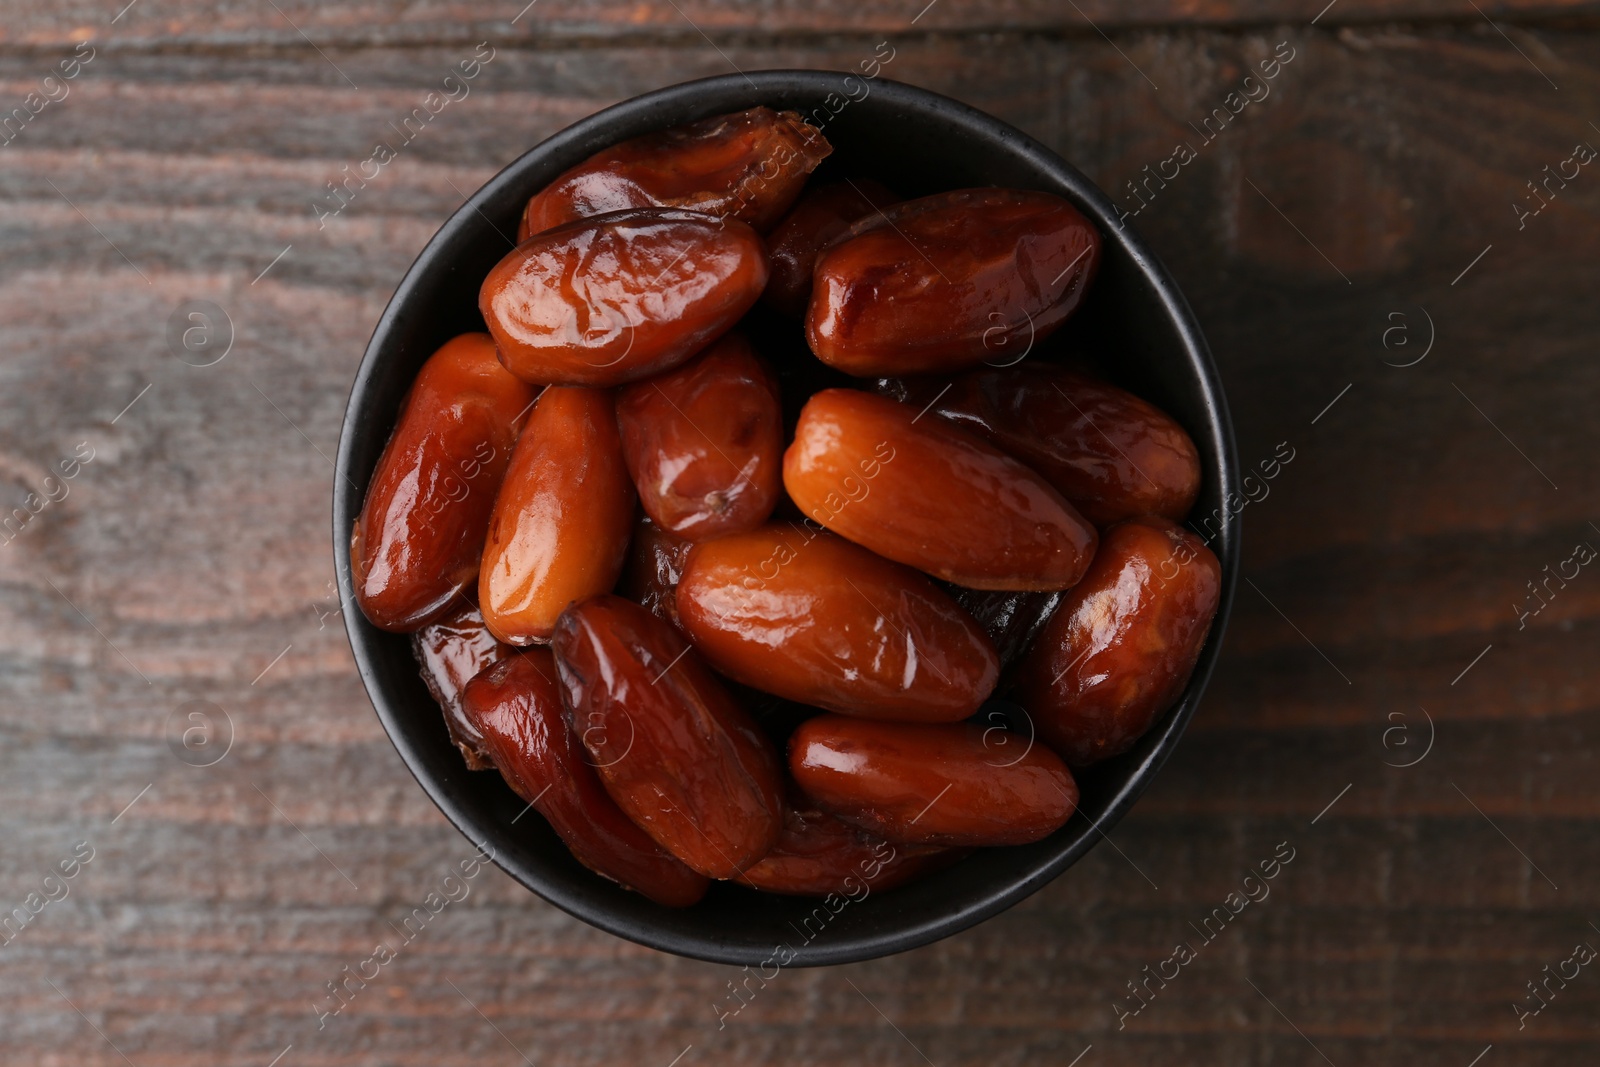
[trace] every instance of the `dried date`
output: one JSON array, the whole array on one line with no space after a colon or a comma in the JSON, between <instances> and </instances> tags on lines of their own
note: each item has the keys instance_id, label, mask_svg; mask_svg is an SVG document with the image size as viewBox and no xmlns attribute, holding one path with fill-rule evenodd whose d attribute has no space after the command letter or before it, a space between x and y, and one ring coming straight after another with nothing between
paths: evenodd
<instances>
[{"instance_id":1,"label":"dried date","mask_svg":"<svg viewBox=\"0 0 1600 1067\"><path fill-rule=\"evenodd\" d=\"M781 491L782 424L777 380L742 335L728 334L686 365L620 390L617 400L617 417L627 463L645 512L665 531L693 542L756 528L769 516Z\"/></svg>"},{"instance_id":2,"label":"dried date","mask_svg":"<svg viewBox=\"0 0 1600 1067\"><path fill-rule=\"evenodd\" d=\"M767 236L771 275L762 299L764 303L783 313L797 317L804 315L812 290L813 272L818 255L859 220L899 202L899 198L885 186L871 179L861 178L827 184L805 193L793 209Z\"/></svg>"},{"instance_id":3,"label":"dried date","mask_svg":"<svg viewBox=\"0 0 1600 1067\"><path fill-rule=\"evenodd\" d=\"M781 830L780 764L771 743L676 631L641 606L609 594L583 600L562 614L552 643L565 697L575 727L611 797L645 832L691 868L712 878L731 878L760 860L775 844Z\"/></svg>"},{"instance_id":4,"label":"dried date","mask_svg":"<svg viewBox=\"0 0 1600 1067\"><path fill-rule=\"evenodd\" d=\"M1030 712L1040 738L1073 766L1084 766L1127 751L1182 694L1203 647L1220 598L1221 568L1217 558L1198 537L1166 520L1152 517L1122 523L1107 530L1100 551L1082 581L1066 595L1019 668L1015 698Z\"/></svg>"},{"instance_id":5,"label":"dried date","mask_svg":"<svg viewBox=\"0 0 1600 1067\"><path fill-rule=\"evenodd\" d=\"M1078 306L1098 266L1102 239L1089 221L1064 199L1046 192L969 188L908 201L862 219L852 227L850 237L829 247L816 261L805 326L812 350L825 362L856 376L921 374L964 369L985 362L1010 362L1059 327Z\"/></svg>"},{"instance_id":6,"label":"dried date","mask_svg":"<svg viewBox=\"0 0 1600 1067\"><path fill-rule=\"evenodd\" d=\"M490 271L480 291L479 306L507 370L529 383L615 386L677 367L733 325L758 298L769 276L761 238L746 224L683 211L639 210L595 216L537 235L515 248Z\"/></svg>"},{"instance_id":7,"label":"dried date","mask_svg":"<svg viewBox=\"0 0 1600 1067\"><path fill-rule=\"evenodd\" d=\"M603 150L565 172L528 201L519 228L518 241L576 219L632 208L677 208L742 221L764 232L793 204L809 174L832 150L820 133L796 112L759 107L740 112L717 116L633 138Z\"/></svg>"},{"instance_id":8,"label":"dried date","mask_svg":"<svg viewBox=\"0 0 1600 1067\"><path fill-rule=\"evenodd\" d=\"M922 846L895 845L823 812L802 798L785 806L783 831L776 846L761 861L744 871L736 880L752 888L785 895L825 896L835 894L858 900L875 891L884 891L903 884L949 860L946 850Z\"/></svg>"},{"instance_id":9,"label":"dried date","mask_svg":"<svg viewBox=\"0 0 1600 1067\"><path fill-rule=\"evenodd\" d=\"M840 818L896 843L980 847L1029 843L1049 835L1065 823L1077 807L1078 789L1068 769L1055 754L1021 736L968 723L932 724L885 723L824 714L801 725L789 742L789 766L795 782L813 802Z\"/></svg>"},{"instance_id":10,"label":"dried date","mask_svg":"<svg viewBox=\"0 0 1600 1067\"><path fill-rule=\"evenodd\" d=\"M442 709L449 734L471 770L487 769L492 765L481 734L461 709L461 693L467 682L486 668L514 653L512 648L498 641L489 631L476 607L469 606L412 634L412 649L420 667L423 681Z\"/></svg>"},{"instance_id":11,"label":"dried date","mask_svg":"<svg viewBox=\"0 0 1600 1067\"><path fill-rule=\"evenodd\" d=\"M1190 437L1175 420L1147 402L1109 383L1049 364L1030 362L1006 369L981 369L956 376L953 381L929 379L885 380L880 390L921 410L930 405L932 412L979 436L1033 468L1099 528L1147 513L1178 521L1188 514L1200 490L1200 455Z\"/></svg>"},{"instance_id":12,"label":"dried date","mask_svg":"<svg viewBox=\"0 0 1600 1067\"><path fill-rule=\"evenodd\" d=\"M680 621L696 646L719 671L739 681L798 702L853 715L910 721L950 722L971 716L994 689L1000 669L993 645L971 617L924 576L817 528L775 523L756 531L699 544L689 554L677 594Z\"/></svg>"},{"instance_id":13,"label":"dried date","mask_svg":"<svg viewBox=\"0 0 1600 1067\"><path fill-rule=\"evenodd\" d=\"M574 855L586 867L667 907L686 907L701 899L709 882L670 855L625 815L604 789L565 716L554 662L548 649L534 649L494 665L468 682L463 699L464 714L483 738L488 754L514 791L542 814Z\"/></svg>"},{"instance_id":14,"label":"dried date","mask_svg":"<svg viewBox=\"0 0 1600 1067\"><path fill-rule=\"evenodd\" d=\"M399 418L370 481L361 512L352 530L351 559L356 601L367 619L383 630L412 632L469 602L461 595L476 582L491 510L508 465L522 415L534 397L534 391L500 367L489 335L464 334L444 344L423 366L406 397Z\"/></svg>"},{"instance_id":15,"label":"dried date","mask_svg":"<svg viewBox=\"0 0 1600 1067\"><path fill-rule=\"evenodd\" d=\"M517 646L547 642L562 611L574 600L613 588L621 572L633 521L635 497L626 469L616 425L613 400L608 391L580 387L550 387L540 396L519 440L492 516L479 581L479 603L488 628L502 641Z\"/></svg>"},{"instance_id":16,"label":"dried date","mask_svg":"<svg viewBox=\"0 0 1600 1067\"><path fill-rule=\"evenodd\" d=\"M1078 581L1094 552L1097 533L1041 476L979 438L888 398L848 389L828 389L816 394L806 403L784 460L784 484L791 498L809 518L883 556L969 589L1060 590Z\"/></svg>"}]
</instances>

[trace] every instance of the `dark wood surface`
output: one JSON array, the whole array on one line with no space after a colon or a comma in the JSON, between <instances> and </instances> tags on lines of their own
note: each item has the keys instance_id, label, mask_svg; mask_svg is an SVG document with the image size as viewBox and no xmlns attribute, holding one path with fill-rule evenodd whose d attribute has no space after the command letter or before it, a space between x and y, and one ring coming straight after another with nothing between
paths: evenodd
<instances>
[{"instance_id":1,"label":"dark wood surface","mask_svg":"<svg viewBox=\"0 0 1600 1067\"><path fill-rule=\"evenodd\" d=\"M667 3L606 2L602 0L519 0L490 5L457 0L357 0L332 5L315 1L178 0L101 3L96 0L9 0L0 40L33 47L77 43L86 28L98 30L114 18L115 41L128 45L282 46L472 42L488 37L514 44L553 39L600 41L630 39L645 43L706 47L708 35L844 37L862 32L886 32L900 36L956 32L1032 30L1056 34L1095 35L1097 28L1303 24L1334 26L1415 19L1460 24L1507 18L1526 25L1593 19L1594 5L1575 0L1403 0L1342 0L1312 4L1301 0L995 0L981 4L965 0L678 0Z\"/></svg>"},{"instance_id":2,"label":"dark wood surface","mask_svg":"<svg viewBox=\"0 0 1600 1067\"><path fill-rule=\"evenodd\" d=\"M1322 2L974 3L884 3L653 3L500 5L159 0L53 3L0 4L0 115L16 106L86 37L95 57L0 153L0 504L14 508L84 441L95 456L0 554L0 911L19 906L82 841L94 857L0 953L0 1061L11 1065L617 1064L1406 1064L1445 1067L1592 1064L1600 1053L1600 965L1591 964L1520 1027L1513 1005L1583 942L1600 948L1599 571L1587 566L1520 624L1528 584L1600 537L1594 396L1600 389L1600 170L1588 165L1520 230L1514 205L1580 141L1600 147L1600 43L1592 5L1353 0ZM1162 159L1281 41L1296 57L1135 219L1184 287L1215 348L1247 465L1287 442L1296 457L1245 512L1244 576L1220 667L1186 741L1144 800L1085 861L1024 904L969 932L897 958L779 975L720 1030L716 1010L738 972L641 950L565 917L490 868L321 1030L314 1005L471 851L406 774L356 679L330 587L329 489L343 400L367 336L401 273L441 220L496 169L568 122L639 91L736 68L855 66L887 38L897 51L884 74L969 100L1047 141L1132 209L1125 183ZM482 39L497 50L467 99L451 105L337 218L320 231L310 205L343 164L355 164ZM1271 886L1119 1030L1128 982L1169 955L1283 841L1296 853ZM194 299L226 309L234 345L215 366L190 367L171 354L168 318ZM188 767L180 738L197 699L213 709L218 763Z\"/></svg>"}]
</instances>

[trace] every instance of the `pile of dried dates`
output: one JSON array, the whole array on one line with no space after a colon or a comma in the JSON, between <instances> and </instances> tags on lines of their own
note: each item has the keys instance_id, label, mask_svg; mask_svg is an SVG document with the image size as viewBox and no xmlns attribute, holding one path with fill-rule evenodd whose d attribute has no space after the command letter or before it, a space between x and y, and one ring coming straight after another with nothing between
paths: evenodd
<instances>
[{"instance_id":1,"label":"pile of dried dates","mask_svg":"<svg viewBox=\"0 0 1600 1067\"><path fill-rule=\"evenodd\" d=\"M411 634L422 671L470 768L496 768L588 868L666 906L691 906L716 878L775 893L820 895L897 885L982 847L1033 843L1063 826L1079 799L1072 771L1127 750L1183 692L1219 603L1219 561L1181 522L1195 501L1201 474L1197 448L1172 417L1096 376L1043 359L995 360L1055 330L1081 304L1101 257L1101 235L1068 201L1046 192L974 187L904 201L865 176L805 188L831 146L795 113L756 108L634 138L579 163L529 200L517 244L483 280L479 306L489 331L451 339L421 367L374 474L351 540L356 599L375 627ZM737 327L747 318L790 324L795 343L781 356L758 351ZM1014 702L1010 718L979 711L997 694Z\"/></svg>"}]
</instances>

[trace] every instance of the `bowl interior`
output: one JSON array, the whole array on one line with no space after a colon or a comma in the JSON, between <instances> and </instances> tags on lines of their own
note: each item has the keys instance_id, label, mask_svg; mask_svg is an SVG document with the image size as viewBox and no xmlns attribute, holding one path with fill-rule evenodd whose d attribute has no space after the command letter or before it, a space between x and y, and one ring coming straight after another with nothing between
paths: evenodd
<instances>
[{"instance_id":1,"label":"bowl interior","mask_svg":"<svg viewBox=\"0 0 1600 1067\"><path fill-rule=\"evenodd\" d=\"M1236 488L1232 430L1215 370L1185 301L1131 228L1119 229L1112 203L1084 177L1026 134L955 101L903 84L819 71L763 71L687 83L637 98L587 118L529 151L477 192L442 228L409 271L376 328L352 389L340 444L334 490L334 537L345 620L359 669L379 716L409 768L448 817L475 842L492 846L497 863L523 884L565 911L612 933L665 951L732 964L829 964L865 959L915 947L968 927L1031 894L1085 853L1135 800L1174 746L1197 703L1216 656L1232 599L1238 540L1237 519L1224 521L1212 545L1224 567L1223 599L1206 647L1183 699L1130 752L1078 775L1083 798L1075 818L1049 838L1028 846L978 851L951 867L900 889L826 901L765 895L719 882L696 908L672 911L616 886L581 867L537 814L515 819L526 807L494 772L469 772L449 739L440 710L422 683L406 637L379 632L353 607L348 535L407 388L426 357L459 332L484 329L476 301L481 279L512 246L521 209L531 193L599 148L651 130L762 104L806 112L835 147L826 174L875 177L906 197L968 186L995 185L1047 190L1068 198L1099 227L1105 239L1102 268L1078 314L1030 359L1077 347L1092 353L1111 378L1168 411L1186 427L1200 449L1205 475L1195 517L1214 515ZM771 327L758 324L751 334L758 344Z\"/></svg>"}]
</instances>

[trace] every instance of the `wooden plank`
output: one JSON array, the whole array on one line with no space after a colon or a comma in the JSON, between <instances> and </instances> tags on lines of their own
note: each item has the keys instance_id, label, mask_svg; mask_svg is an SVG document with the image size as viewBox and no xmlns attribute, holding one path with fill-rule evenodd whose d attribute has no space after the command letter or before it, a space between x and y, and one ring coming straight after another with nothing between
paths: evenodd
<instances>
[{"instance_id":1,"label":"wooden plank","mask_svg":"<svg viewBox=\"0 0 1600 1067\"><path fill-rule=\"evenodd\" d=\"M662 43L699 43L705 38L835 35L841 32L905 35L1026 30L1095 36L1098 32L1172 26L1308 25L1333 26L1376 22L1441 21L1454 23L1563 21L1592 15L1592 6L1577 0L1503 0L1479 5L1481 13L1452 0L1340 0L1332 5L1283 0L1141 0L1134 3L1094 0L1064 6L1045 0L932 0L801 3L789 0L736 3L725 0L688 0L673 4L608 4L585 0L511 0L493 8L451 0L416 3L380 0L334 5L295 0L266 5L181 0L169 3L20 0L9 4L2 42L34 48L65 47L84 39L139 46L189 44L301 47L493 41L510 45L546 39L633 39Z\"/></svg>"},{"instance_id":2,"label":"wooden plank","mask_svg":"<svg viewBox=\"0 0 1600 1067\"><path fill-rule=\"evenodd\" d=\"M1204 322L1226 381L1247 463L1289 441L1297 456L1246 511L1246 577L1216 680L1190 737L1111 841L1021 906L965 934L901 957L830 971L783 973L721 1030L713 1007L739 972L650 953L567 919L492 869L323 1030L312 1006L467 849L405 772L369 709L329 602L328 487L344 395L371 326L402 271L449 210L525 146L613 100L685 78L772 65L850 66L888 32L887 10L685 6L728 56L684 30L657 46L670 9L540 6L539 48L506 46L453 107L325 230L310 210L317 192L435 84L490 22L455 5L280 6L329 54L327 63L255 4L208 9L140 0L63 99L0 154L0 490L18 499L81 440L97 450L68 495L0 551L0 904L16 903L81 839L97 849L70 892L0 951L0 1060L161 1066L235 1063L326 1064L671 1064L759 1062L996 1064L1093 1063L1304 1063L1318 1058L1252 982L1336 1064L1393 1058L1465 1066L1486 1047L1516 1064L1587 1063L1600 1041L1593 983L1577 981L1521 1032L1510 1006L1543 966L1563 959L1595 916L1594 649L1600 585L1587 571L1519 630L1512 599L1593 522L1595 424L1572 398L1592 394L1599 197L1581 178L1519 231L1511 200L1585 134L1600 45L1593 32L1508 29L1529 60L1487 27L1126 34L1112 47L1051 7L937 5L903 37L888 74L972 101L1052 143L1132 209L1128 190L1285 39L1297 58L1133 220L1168 263ZM1112 1004L1284 840L1298 856L1196 963L1120 1031ZM35 84L48 51L113 10L11 5L0 90L17 99ZM214 300L232 316L236 347L215 367L186 367L167 351L168 316L192 299ZM193 699L226 709L235 745L215 768L185 767L171 749L173 713ZM1415 767L1383 732L1420 705L1436 718L1436 747ZM1117 19L1290 18L1266 5L1131 9ZM1398 310L1420 343L1424 308L1439 337L1427 360L1381 343ZM951 37L978 18L1052 31ZM1375 9L1343 0L1318 26Z\"/></svg>"}]
</instances>

